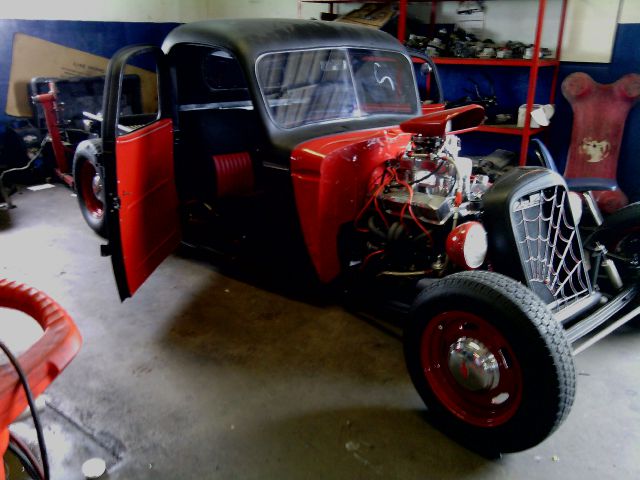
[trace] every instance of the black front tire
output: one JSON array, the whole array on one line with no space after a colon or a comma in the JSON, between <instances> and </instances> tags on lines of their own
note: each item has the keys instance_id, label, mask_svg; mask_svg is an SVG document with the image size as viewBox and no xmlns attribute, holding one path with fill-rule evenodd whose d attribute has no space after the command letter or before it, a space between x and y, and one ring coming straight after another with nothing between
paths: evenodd
<instances>
[{"instance_id":1,"label":"black front tire","mask_svg":"<svg viewBox=\"0 0 640 480\"><path fill-rule=\"evenodd\" d=\"M98 162L98 157L101 152L101 142L98 138L81 142L78 146L75 153L73 163L73 174L75 187L80 209L84 219L91 229L103 238L107 238L107 227L105 207L105 199L103 182L99 175L100 169Z\"/></svg>"},{"instance_id":2,"label":"black front tire","mask_svg":"<svg viewBox=\"0 0 640 480\"><path fill-rule=\"evenodd\" d=\"M479 271L453 274L426 287L416 298L404 334L405 359L412 381L427 407L433 423L449 435L471 448L486 452L515 452L533 447L549 436L567 416L573 403L575 388L575 373L571 351L561 326L552 316L545 304L533 293L521 284L506 276L490 272ZM464 358L474 359L470 362L459 361Z\"/></svg>"}]
</instances>

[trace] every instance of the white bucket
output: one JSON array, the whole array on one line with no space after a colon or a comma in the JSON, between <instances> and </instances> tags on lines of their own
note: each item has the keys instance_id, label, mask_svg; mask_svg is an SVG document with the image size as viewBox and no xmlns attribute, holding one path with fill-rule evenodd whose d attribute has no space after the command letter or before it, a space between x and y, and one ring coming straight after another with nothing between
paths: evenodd
<instances>
[{"instance_id":1,"label":"white bucket","mask_svg":"<svg viewBox=\"0 0 640 480\"><path fill-rule=\"evenodd\" d=\"M548 126L550 123L550 119L555 112L554 106L550 104L545 105L537 104L533 104L532 106L530 128L538 128L542 126ZM517 127L524 128L525 122L526 104L519 106L518 115Z\"/></svg>"}]
</instances>

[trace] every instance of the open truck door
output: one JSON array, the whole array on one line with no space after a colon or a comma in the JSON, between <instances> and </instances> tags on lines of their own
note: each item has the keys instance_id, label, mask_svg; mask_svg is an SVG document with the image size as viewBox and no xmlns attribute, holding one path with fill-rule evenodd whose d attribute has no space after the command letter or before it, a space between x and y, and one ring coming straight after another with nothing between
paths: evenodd
<instances>
[{"instance_id":1,"label":"open truck door","mask_svg":"<svg viewBox=\"0 0 640 480\"><path fill-rule=\"evenodd\" d=\"M121 300L131 297L146 279L177 246L180 240L179 206L174 174L174 148L172 92L166 58L161 50L154 46L132 46L123 48L115 54L109 63L104 91L102 133L103 145L102 160L107 214L108 244L103 249L103 254L111 255L113 268ZM141 92L140 98L131 98L123 93L122 82L124 74L136 74L140 76Z\"/></svg>"}]
</instances>

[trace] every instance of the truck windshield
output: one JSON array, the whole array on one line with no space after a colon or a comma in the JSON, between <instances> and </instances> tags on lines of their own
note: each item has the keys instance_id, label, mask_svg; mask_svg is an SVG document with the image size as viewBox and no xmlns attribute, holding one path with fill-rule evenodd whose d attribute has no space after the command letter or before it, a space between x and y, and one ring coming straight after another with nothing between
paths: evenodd
<instances>
[{"instance_id":1,"label":"truck windshield","mask_svg":"<svg viewBox=\"0 0 640 480\"><path fill-rule=\"evenodd\" d=\"M412 66L408 58L398 52L364 49L334 48L302 51L272 53L262 56L257 63L257 77L266 104L275 123L284 128L292 128L308 124L338 120L359 118L377 114L419 115L419 104Z\"/></svg>"}]
</instances>

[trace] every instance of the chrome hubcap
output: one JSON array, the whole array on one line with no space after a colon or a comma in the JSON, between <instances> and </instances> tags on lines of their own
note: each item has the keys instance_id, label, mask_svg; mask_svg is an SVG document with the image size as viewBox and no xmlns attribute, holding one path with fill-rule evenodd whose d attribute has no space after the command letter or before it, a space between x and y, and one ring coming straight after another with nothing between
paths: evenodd
<instances>
[{"instance_id":1,"label":"chrome hubcap","mask_svg":"<svg viewBox=\"0 0 640 480\"><path fill-rule=\"evenodd\" d=\"M490 390L498 386L500 379L499 364L495 357L487 347L482 343L475 339L467 337L462 337L450 346L448 364L451 373L459 385L471 391Z\"/></svg>"},{"instance_id":2,"label":"chrome hubcap","mask_svg":"<svg viewBox=\"0 0 640 480\"><path fill-rule=\"evenodd\" d=\"M96 173L92 180L92 187L94 195L99 199L103 190L103 183L101 178L99 174Z\"/></svg>"}]
</instances>

